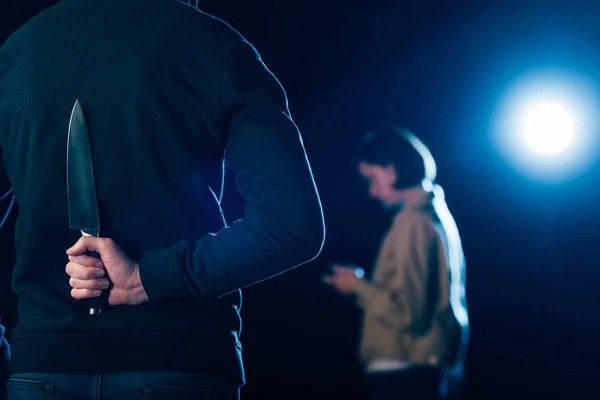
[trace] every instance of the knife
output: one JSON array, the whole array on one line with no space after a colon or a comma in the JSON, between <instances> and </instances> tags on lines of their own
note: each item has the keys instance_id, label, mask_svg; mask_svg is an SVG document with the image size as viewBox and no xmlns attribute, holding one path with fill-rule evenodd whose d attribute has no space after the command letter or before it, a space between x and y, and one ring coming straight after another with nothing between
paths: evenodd
<instances>
[{"instance_id":1,"label":"knife","mask_svg":"<svg viewBox=\"0 0 600 400\"><path fill-rule=\"evenodd\" d=\"M97 199L91 150L87 126L80 102L76 99L70 118L67 143L67 188L70 229L77 230L84 236L93 236L98 237L100 232L100 226ZM101 297L90 299L89 315L99 315L108 298L108 290L103 290ZM100 258L99 254L94 252L87 252L88 256Z\"/></svg>"}]
</instances>

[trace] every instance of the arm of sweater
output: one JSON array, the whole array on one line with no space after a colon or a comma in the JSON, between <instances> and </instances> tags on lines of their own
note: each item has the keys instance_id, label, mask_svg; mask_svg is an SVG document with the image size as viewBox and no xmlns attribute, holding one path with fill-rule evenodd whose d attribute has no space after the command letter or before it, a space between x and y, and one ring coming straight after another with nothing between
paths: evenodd
<instances>
[{"instance_id":1,"label":"arm of sweater","mask_svg":"<svg viewBox=\"0 0 600 400\"><path fill-rule=\"evenodd\" d=\"M8 377L10 356L10 347L5 335L5 330L4 326L0 325L0 398L2 398ZM4 169L2 159L2 152L0 148L0 200L5 200L12 191L6 191L6 183ZM0 229L6 220L14 202L14 197L13 201L7 210L5 215L0 213ZM4 288L4 282L0 292L4 294L10 290L10 285L7 278L6 283L7 288ZM3 304L6 299L3 298Z\"/></svg>"},{"instance_id":2,"label":"arm of sweater","mask_svg":"<svg viewBox=\"0 0 600 400\"><path fill-rule=\"evenodd\" d=\"M4 335L6 329L0 324L0 384L2 388L5 388L9 373L10 353L10 347ZM0 394L4 393L0 389Z\"/></svg>"},{"instance_id":3,"label":"arm of sweater","mask_svg":"<svg viewBox=\"0 0 600 400\"><path fill-rule=\"evenodd\" d=\"M244 218L215 234L210 234L195 241L183 241L171 247L146 252L140 262L141 279L150 301L165 301L173 299L192 298L198 299L219 297L274 276L317 257L323 245L325 231L321 204L300 134L289 113L286 95L280 84L262 62L259 55L249 43L243 41L233 51L227 63L222 77L221 105L223 124L226 130L226 161L229 168L236 172L238 189L247 202Z\"/></svg>"},{"instance_id":4,"label":"arm of sweater","mask_svg":"<svg viewBox=\"0 0 600 400\"><path fill-rule=\"evenodd\" d=\"M388 282L376 283L361 281L357 289L359 304L365 309L376 315L381 322L398 330L409 330L418 332L422 321L426 318L430 303L430 294L427 286L432 282L430 278L430 266L436 254L435 248L437 244L434 228L429 221L421 218L411 219L408 226L398 226L395 233L397 246L394 251L395 257L394 264L396 268Z\"/></svg>"}]
</instances>

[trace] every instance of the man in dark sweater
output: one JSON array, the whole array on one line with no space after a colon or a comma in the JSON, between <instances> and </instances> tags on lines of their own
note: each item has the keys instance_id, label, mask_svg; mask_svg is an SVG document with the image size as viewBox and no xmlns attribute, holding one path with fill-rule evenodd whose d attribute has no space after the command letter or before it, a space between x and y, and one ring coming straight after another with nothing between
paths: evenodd
<instances>
[{"instance_id":1,"label":"man in dark sweater","mask_svg":"<svg viewBox=\"0 0 600 400\"><path fill-rule=\"evenodd\" d=\"M209 391L214 398L237 399L244 377L239 340L241 289L316 258L324 242L324 226L321 205L301 138L289 112L285 92L251 45L227 24L176 0L63 0L32 19L8 39L0 51L0 122L1 178L11 183L20 209L15 235L17 257L11 286L19 296L19 320L13 331L9 398L26 398L37 391L52 392L55 400L97 398L135 399L185 395L199 399ZM69 227L66 178L66 154L69 117L76 98L83 104L90 136L100 215L101 238L83 238ZM247 203L245 218L226 227L220 205L225 162L237 174L238 186ZM108 305L99 317L88 315L88 300L107 286L107 277L113 282ZM86 250L97 250L102 261L84 255Z\"/></svg>"},{"instance_id":2,"label":"man in dark sweater","mask_svg":"<svg viewBox=\"0 0 600 400\"><path fill-rule=\"evenodd\" d=\"M5 328L0 325L0 382L4 383L7 380L9 371L8 372L8 368L10 357L10 348L8 342L4 336L5 332ZM6 388L4 384L0 388L0 398L5 398L6 394Z\"/></svg>"}]
</instances>

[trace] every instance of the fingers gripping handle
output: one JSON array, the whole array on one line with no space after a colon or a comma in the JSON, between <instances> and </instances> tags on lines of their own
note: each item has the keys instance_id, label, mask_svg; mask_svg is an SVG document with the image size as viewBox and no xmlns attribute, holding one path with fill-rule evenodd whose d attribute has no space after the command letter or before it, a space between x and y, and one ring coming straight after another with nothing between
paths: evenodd
<instances>
[{"instance_id":1,"label":"fingers gripping handle","mask_svg":"<svg viewBox=\"0 0 600 400\"><path fill-rule=\"evenodd\" d=\"M102 290L102 294L98 297L90 299L90 304L89 315L100 315L103 308L107 303L108 301L109 289L104 289L106 290ZM87 256L94 257L100 259L100 255L95 252L87 252Z\"/></svg>"},{"instance_id":2,"label":"fingers gripping handle","mask_svg":"<svg viewBox=\"0 0 600 400\"><path fill-rule=\"evenodd\" d=\"M109 289L104 289L99 297L89 299L89 303L90 301L89 315L100 315L102 310L104 306L108 303ZM96 258L101 259L100 255L96 252L88 251L87 250L86 255ZM82 232L83 236L92 236L92 235Z\"/></svg>"}]
</instances>

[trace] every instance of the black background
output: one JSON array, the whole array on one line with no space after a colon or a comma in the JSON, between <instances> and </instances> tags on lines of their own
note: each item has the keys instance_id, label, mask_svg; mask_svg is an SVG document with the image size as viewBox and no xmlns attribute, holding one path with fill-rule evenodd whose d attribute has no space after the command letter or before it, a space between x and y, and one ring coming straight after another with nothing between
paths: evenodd
<instances>
[{"instance_id":1,"label":"black background","mask_svg":"<svg viewBox=\"0 0 600 400\"><path fill-rule=\"evenodd\" d=\"M319 260L245 291L243 340L248 384L243 390L244 399L359 398L362 384L356 352L360 314L348 299L340 298L319 283L319 277L332 261L349 261L369 268L388 217L369 199L348 158L352 143L370 126L383 121L398 121L421 135L438 161L439 178L462 234L468 265L468 297L472 327L468 367L469 399L518 398L599 399L597 361L600 356L598 310L599 257L598 150L592 146L589 168L568 180L544 184L527 177L507 162L493 140L494 114L511 81L538 68L555 67L586 77L594 102L598 78L599 6L589 3L545 1L378 1L364 2L318 1L221 0L200 2L201 8L227 20L253 43L287 90L293 115L302 132L325 209L328 232L327 243ZM0 11L0 40L53 1L3 0ZM11 231L16 212L0 232L0 270L3 275L2 317L9 325L14 319L6 289L13 257ZM244 206L229 175L225 206L230 221L240 216ZM598 137L597 120L588 127L591 137Z\"/></svg>"}]
</instances>

